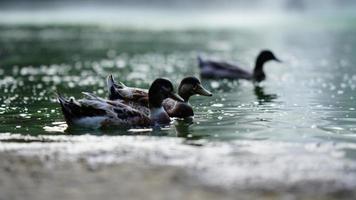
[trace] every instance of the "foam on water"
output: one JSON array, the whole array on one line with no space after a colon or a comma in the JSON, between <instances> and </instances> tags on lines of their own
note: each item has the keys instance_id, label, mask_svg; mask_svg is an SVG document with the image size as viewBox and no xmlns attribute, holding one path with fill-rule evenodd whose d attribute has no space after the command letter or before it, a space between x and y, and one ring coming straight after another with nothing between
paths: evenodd
<instances>
[{"instance_id":1,"label":"foam on water","mask_svg":"<svg viewBox=\"0 0 356 200\"><path fill-rule=\"evenodd\" d=\"M243 140L227 142L211 142L205 141L189 142L176 138L162 138L142 136L113 136L93 136L89 135L75 136L42 136L38 137L7 134L1 134L0 141L0 151L28 156L37 156L49 163L53 160L84 160L94 167L98 165L128 162L166 166L178 166L207 183L228 187L251 188L289 188L296 187L305 190L309 188L303 188L303 184L313 183L325 186L318 188L332 191L340 189L351 189L356 187L356 162L345 158L345 154L350 151L356 151L356 144L347 142L311 142L303 143L295 142L259 141Z\"/></svg>"}]
</instances>

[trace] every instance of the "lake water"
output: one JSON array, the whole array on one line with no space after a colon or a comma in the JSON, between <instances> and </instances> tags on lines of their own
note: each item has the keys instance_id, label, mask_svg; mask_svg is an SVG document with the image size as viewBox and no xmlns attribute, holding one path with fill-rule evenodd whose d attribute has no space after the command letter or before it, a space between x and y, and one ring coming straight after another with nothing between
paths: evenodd
<instances>
[{"instance_id":1,"label":"lake water","mask_svg":"<svg viewBox=\"0 0 356 200\"><path fill-rule=\"evenodd\" d=\"M27 155L58 155L63 159L83 157L93 163L110 163L141 160L160 165L183 167L206 182L213 184L262 189L292 187L308 190L335 192L347 190L352 191L356 186L356 33L355 16L329 17L295 19L288 22L279 20L275 23L265 23L249 26L225 26L219 27L200 25L173 27L166 23L161 27L134 27L126 25L59 23L52 25L45 23L1 23L0 28L0 149ZM235 62L251 70L258 52L266 48L271 49L284 63L268 63L265 67L267 80L258 86L245 81L219 81L203 80L203 85L213 92L213 97L191 97L191 103L196 111L193 122L177 121L172 124L171 128L153 132L145 130L89 130L67 129L55 94L56 90L67 96L82 97L80 92L89 91L106 98L105 77L110 74L127 85L147 88L156 77L168 77L177 85L184 76L192 75L199 76L196 55Z\"/></svg>"}]
</instances>

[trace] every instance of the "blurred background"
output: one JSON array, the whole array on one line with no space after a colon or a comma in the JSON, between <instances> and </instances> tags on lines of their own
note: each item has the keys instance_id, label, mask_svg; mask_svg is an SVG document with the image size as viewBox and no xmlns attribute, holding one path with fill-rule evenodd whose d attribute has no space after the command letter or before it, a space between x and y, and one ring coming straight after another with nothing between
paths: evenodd
<instances>
[{"instance_id":1,"label":"blurred background","mask_svg":"<svg viewBox=\"0 0 356 200\"><path fill-rule=\"evenodd\" d=\"M264 15L291 14L301 13L305 15L308 14L319 14L328 15L338 13L353 13L355 8L355 2L351 0L317 0L313 1L303 0L277 0L272 2L267 0L253 0L249 1L245 0L210 0L206 1L202 0L193 0L195 1L184 0L180 1L176 0L151 0L147 1L143 0L120 0L116 1L112 0L105 0L101 1L97 0L79 0L75 1L65 0L56 0L52 1L40 0L4 0L0 1L1 19L2 22L53 22L54 19L57 22L100 22L104 19L106 24L128 23L132 25L143 25L149 21L150 17L165 18L161 21L166 21L173 18L175 23L184 24L191 23L195 20L202 20L202 16L209 18L202 21L207 24L206 20L226 24L226 20L231 25L235 23L239 24L236 17L240 16L248 20ZM259 18L262 21L267 19ZM149 25L154 26L155 23ZM127 14L132 13L132 15Z\"/></svg>"},{"instance_id":2,"label":"blurred background","mask_svg":"<svg viewBox=\"0 0 356 200\"><path fill-rule=\"evenodd\" d=\"M146 0L148 1L140 0L105 0L101 1L97 0L78 0L74 1L66 0L56 0L52 1L42 0L2 0L1 5L3 9L27 9L50 8L56 7L57 9L63 7L86 7L90 6L97 7L119 7L123 6L139 8L171 8L175 9L179 8L190 9L214 9L212 10L221 9L244 10L248 9L255 10L267 10L272 11L269 9L280 10L290 9L295 10L326 10L345 9L352 10L351 6L355 6L355 2L351 0L317 0L313 1L303 0L277 0L272 2L265 0L253 0L249 1L245 0L206 0L208 1L200 0L193 0L195 1L183 0L179 1L175 0Z\"/></svg>"}]
</instances>

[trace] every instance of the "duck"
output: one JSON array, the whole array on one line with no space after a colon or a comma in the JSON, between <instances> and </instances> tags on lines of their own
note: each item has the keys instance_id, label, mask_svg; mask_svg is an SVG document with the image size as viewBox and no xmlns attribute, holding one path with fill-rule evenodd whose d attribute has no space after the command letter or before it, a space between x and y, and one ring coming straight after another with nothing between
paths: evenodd
<instances>
[{"instance_id":1,"label":"duck","mask_svg":"<svg viewBox=\"0 0 356 200\"><path fill-rule=\"evenodd\" d=\"M180 102L172 98L165 99L162 103L163 107L170 117L175 118L186 118L194 116L193 108L189 102L190 97L194 95L212 96L212 93L203 87L199 79L193 76L183 78L178 88L178 92L179 96L183 98L184 101ZM142 110L143 113L147 112L147 103L149 99L146 90L139 88L135 88L129 87L120 82L116 83L112 75L107 76L107 83L109 94L109 100L119 100L137 109Z\"/></svg>"},{"instance_id":2,"label":"duck","mask_svg":"<svg viewBox=\"0 0 356 200\"><path fill-rule=\"evenodd\" d=\"M128 128L159 127L163 127L168 125L171 123L171 119L163 107L162 103L164 99L171 98L177 101L184 101L181 97L174 92L173 85L168 79L162 78L157 78L151 85L148 92L149 101L148 104L149 114L140 111L131 107L130 106L119 101L112 101L101 98L89 93L83 93L88 97L83 99L77 100L73 98L67 99L58 93L58 98L66 123L70 126L77 126L87 128L94 128L94 129L111 127Z\"/></svg>"},{"instance_id":3,"label":"duck","mask_svg":"<svg viewBox=\"0 0 356 200\"><path fill-rule=\"evenodd\" d=\"M236 65L226 62L221 62L210 60L204 60L198 55L198 61L200 70L200 74L202 78L211 79L243 79L259 83L260 82L266 80L266 75L263 68L265 63L272 60L277 62L281 62L273 53L272 51L268 50L262 50L259 54L256 59L254 70L251 72L245 70Z\"/></svg>"}]
</instances>

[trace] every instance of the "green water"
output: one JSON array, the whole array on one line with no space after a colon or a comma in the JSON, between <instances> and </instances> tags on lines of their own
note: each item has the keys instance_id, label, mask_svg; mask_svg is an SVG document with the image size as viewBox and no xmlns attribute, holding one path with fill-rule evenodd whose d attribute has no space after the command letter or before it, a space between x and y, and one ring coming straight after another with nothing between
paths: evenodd
<instances>
[{"instance_id":1,"label":"green water","mask_svg":"<svg viewBox=\"0 0 356 200\"><path fill-rule=\"evenodd\" d=\"M140 30L127 28L74 25L69 26L63 25L52 26L40 25L1 25L0 30L0 44L1 68L0 72L1 132L28 134L34 135L54 134L43 129L47 126L52 126L54 122L62 122L63 118L55 99L55 92L59 91L65 95L81 98L80 91L90 91L106 97L105 78L111 72L116 79L124 82L128 85L147 88L152 80L161 76L170 78L177 85L184 76L191 75L200 76L195 58L199 54L209 57L234 61L248 69L252 69L256 55L262 48L269 48L285 62L281 64L269 63L265 66L268 79L258 87L244 81L203 81L205 86L212 90L214 98L193 97L191 101L196 113L194 123L188 127L183 123L178 123L176 131L174 127L165 134L174 135L178 129L183 136L228 139L250 138L255 139L330 139L342 139L353 140L356 105L354 102L356 74L355 64L356 41L354 37L356 29L348 26L336 29L331 27L302 30L292 28L274 27L269 30L256 28L248 30L231 29L217 30L202 29L182 30ZM103 134L122 134L123 132L110 131ZM69 130L64 133L76 134Z\"/></svg>"},{"instance_id":2,"label":"green water","mask_svg":"<svg viewBox=\"0 0 356 200\"><path fill-rule=\"evenodd\" d=\"M285 24L268 26L220 28L151 29L114 26L63 24L54 25L8 24L0 25L0 129L3 146L8 142L21 143L24 139L20 135L52 135L48 140L37 136L26 140L60 142L62 138L50 138L62 134L69 140L76 134L82 143L99 140L96 147L90 146L90 151L101 149L106 142L115 141L119 144L125 140L129 145L147 140L150 145L151 138L137 139L119 135L155 135L184 138L176 143L169 143L175 150L162 148L156 151L167 151L168 160L182 158L184 151L179 149L185 144L206 145L217 142L224 147L214 146L213 152L224 150L227 143L232 150L227 154L211 154L215 162L206 161L205 166L213 169L238 168L237 174L252 171L241 176L230 176L232 172L226 172L233 181L258 177L268 181L272 179L283 180L286 173L290 175L291 184L309 180L334 181L350 188L355 187L356 166L356 27L349 18L343 19L324 20L315 22L306 20L295 24ZM247 81L219 81L203 80L203 85L213 92L213 97L193 97L191 101L196 115L193 122L175 121L170 129L155 132L115 130L80 130L66 129L61 111L54 92L58 91L67 96L82 97L80 92L89 91L106 98L105 78L109 74L130 86L147 87L157 77L168 77L177 85L184 76L192 75L199 76L196 58L199 54L205 57L229 60L251 70L260 49L270 48L283 63L268 63L265 68L268 79L257 87ZM199 162L205 162L201 157L201 150L195 149L188 153ZM280 169L282 174L271 174L264 169ZM168 137L157 137L159 145L164 145ZM234 162L221 166L226 157ZM34 147L30 145L20 146L21 150ZM99 135L97 139L85 134Z\"/></svg>"}]
</instances>

